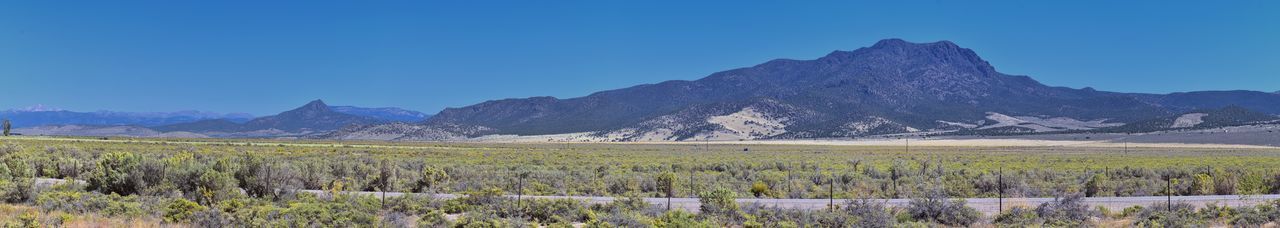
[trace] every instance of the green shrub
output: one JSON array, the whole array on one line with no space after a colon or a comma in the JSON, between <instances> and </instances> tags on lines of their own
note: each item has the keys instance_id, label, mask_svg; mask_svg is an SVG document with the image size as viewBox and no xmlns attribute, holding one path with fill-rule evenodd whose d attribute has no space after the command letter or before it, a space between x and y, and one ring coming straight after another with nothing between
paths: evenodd
<instances>
[{"instance_id":1,"label":"green shrub","mask_svg":"<svg viewBox=\"0 0 1280 228\"><path fill-rule=\"evenodd\" d=\"M1089 206L1083 203L1084 196L1081 194L1073 194L1066 197L1060 198L1054 201L1044 203L1038 206L1036 210L1037 216L1044 220L1045 226L1062 227L1076 227L1081 226L1091 218L1096 216L1098 213L1091 210Z\"/></svg>"},{"instance_id":2,"label":"green shrub","mask_svg":"<svg viewBox=\"0 0 1280 228\"><path fill-rule=\"evenodd\" d=\"M663 197L674 197L675 191L675 183L677 178L675 173L668 171L660 174L655 178L656 184L657 189L661 192Z\"/></svg>"},{"instance_id":3,"label":"green shrub","mask_svg":"<svg viewBox=\"0 0 1280 228\"><path fill-rule=\"evenodd\" d=\"M124 152L110 152L102 155L97 164L97 168L87 181L90 189L105 193L113 193L123 195L129 195L137 193L139 189L137 178L134 173L142 160L141 156L132 153Z\"/></svg>"},{"instance_id":4,"label":"green shrub","mask_svg":"<svg viewBox=\"0 0 1280 228\"><path fill-rule=\"evenodd\" d=\"M981 217L981 213L972 208L966 206L964 200L960 199L954 200L950 200L944 195L939 192L929 194L929 197L913 199L908 206L907 211L914 220L933 222L946 225L955 226L968 226L976 222Z\"/></svg>"},{"instance_id":5,"label":"green shrub","mask_svg":"<svg viewBox=\"0 0 1280 228\"><path fill-rule=\"evenodd\" d=\"M24 202L31 198L32 190L32 181L28 178L18 178L6 179L0 178L0 202L11 203L19 203ZM0 165L1 169L4 165Z\"/></svg>"},{"instance_id":6,"label":"green shrub","mask_svg":"<svg viewBox=\"0 0 1280 228\"><path fill-rule=\"evenodd\" d=\"M734 215L739 211L739 206L735 200L736 194L730 190L722 188L719 188L711 191L704 192L699 196L700 208L702 213L714 215Z\"/></svg>"},{"instance_id":7,"label":"green shrub","mask_svg":"<svg viewBox=\"0 0 1280 228\"><path fill-rule=\"evenodd\" d=\"M1192 186L1193 194L1202 195L1210 195L1214 194L1215 190L1215 185L1214 181L1212 177L1206 174L1194 174L1192 180Z\"/></svg>"},{"instance_id":8,"label":"green shrub","mask_svg":"<svg viewBox=\"0 0 1280 228\"><path fill-rule=\"evenodd\" d=\"M845 205L844 210L846 212L851 216L857 219L854 226L859 227L890 227L894 226L896 221L893 215L883 203L868 199L857 199L855 200L851 200Z\"/></svg>"},{"instance_id":9,"label":"green shrub","mask_svg":"<svg viewBox=\"0 0 1280 228\"><path fill-rule=\"evenodd\" d=\"M451 199L445 201L442 209L444 212L453 214L460 213L467 211L470 206L465 202L465 199L461 198L457 198Z\"/></svg>"},{"instance_id":10,"label":"green shrub","mask_svg":"<svg viewBox=\"0 0 1280 228\"><path fill-rule=\"evenodd\" d=\"M533 221L547 223L575 222L582 221L582 217L580 211L583 207L581 201L570 199L533 199L526 200L521 204L523 208L519 209L524 213L523 217L529 218Z\"/></svg>"},{"instance_id":11,"label":"green shrub","mask_svg":"<svg viewBox=\"0 0 1280 228\"><path fill-rule=\"evenodd\" d=\"M1124 208L1122 211L1116 218L1123 218L1127 217L1134 216L1143 211L1144 207L1138 205L1134 205L1134 206Z\"/></svg>"},{"instance_id":12,"label":"green shrub","mask_svg":"<svg viewBox=\"0 0 1280 228\"><path fill-rule=\"evenodd\" d=\"M1101 173L1092 175L1086 183L1085 192L1086 196L1091 197L1099 196L1104 195L1112 195L1110 194L1104 194L1104 188L1106 188L1108 178L1105 173Z\"/></svg>"},{"instance_id":13,"label":"green shrub","mask_svg":"<svg viewBox=\"0 0 1280 228\"><path fill-rule=\"evenodd\" d=\"M50 191L39 194L36 199L36 204L45 211L60 211L83 214L94 213L112 217L118 216L123 217L136 217L144 214L141 203L136 196L105 195L100 193L93 192L71 191Z\"/></svg>"},{"instance_id":14,"label":"green shrub","mask_svg":"<svg viewBox=\"0 0 1280 228\"><path fill-rule=\"evenodd\" d=\"M29 200L32 196L32 185L33 181L30 178L34 175L26 163L25 159L12 155L0 155L0 159L4 159L4 162L0 162L0 202L11 203L19 203Z\"/></svg>"},{"instance_id":15,"label":"green shrub","mask_svg":"<svg viewBox=\"0 0 1280 228\"><path fill-rule=\"evenodd\" d=\"M502 228L510 226L502 220L497 218L481 218L470 216L463 216L455 223L454 227L467 228Z\"/></svg>"},{"instance_id":16,"label":"green shrub","mask_svg":"<svg viewBox=\"0 0 1280 228\"><path fill-rule=\"evenodd\" d=\"M1198 227L1207 225L1207 221L1199 217L1193 205L1186 203L1175 203L1168 207L1163 203L1159 203L1143 209L1135 216L1134 225L1141 227Z\"/></svg>"},{"instance_id":17,"label":"green shrub","mask_svg":"<svg viewBox=\"0 0 1280 228\"><path fill-rule=\"evenodd\" d=\"M681 210L672 210L663 214L654 221L654 226L660 228L704 228L717 227L714 223L703 221L699 221L696 214L695 214Z\"/></svg>"},{"instance_id":18,"label":"green shrub","mask_svg":"<svg viewBox=\"0 0 1280 228\"><path fill-rule=\"evenodd\" d=\"M220 201L232 198L239 195L239 191L236 187L236 181L231 174L206 168L202 174L200 174L194 183L194 189L195 199L202 205L213 205Z\"/></svg>"},{"instance_id":19,"label":"green shrub","mask_svg":"<svg viewBox=\"0 0 1280 228\"><path fill-rule=\"evenodd\" d=\"M1275 210L1262 206L1261 209L1250 207L1245 207L1239 208L1230 220L1230 224L1237 227L1260 227L1272 220L1268 212L1270 210Z\"/></svg>"},{"instance_id":20,"label":"green shrub","mask_svg":"<svg viewBox=\"0 0 1280 228\"><path fill-rule=\"evenodd\" d=\"M769 186L763 182L759 181L755 181L751 186L750 191L756 198L759 198L767 194L769 190Z\"/></svg>"},{"instance_id":21,"label":"green shrub","mask_svg":"<svg viewBox=\"0 0 1280 228\"><path fill-rule=\"evenodd\" d=\"M207 208L196 203L185 199L175 199L166 206L164 211L163 218L166 222L177 223L185 223L190 222L196 212L207 209Z\"/></svg>"},{"instance_id":22,"label":"green shrub","mask_svg":"<svg viewBox=\"0 0 1280 228\"><path fill-rule=\"evenodd\" d=\"M449 177L448 173L444 170L433 166L427 166L422 169L419 180L415 183L414 192L435 192L448 181Z\"/></svg>"},{"instance_id":23,"label":"green shrub","mask_svg":"<svg viewBox=\"0 0 1280 228\"><path fill-rule=\"evenodd\" d=\"M439 210L433 210L429 212L420 216L418 220L418 225L421 227L431 227L435 228L442 227L451 227L453 224L448 220L443 212Z\"/></svg>"},{"instance_id":24,"label":"green shrub","mask_svg":"<svg viewBox=\"0 0 1280 228\"><path fill-rule=\"evenodd\" d=\"M20 214L17 219L17 224L4 224L6 228L8 227L25 228L38 228L42 227L38 220L39 215L36 212L33 211Z\"/></svg>"},{"instance_id":25,"label":"green shrub","mask_svg":"<svg viewBox=\"0 0 1280 228\"><path fill-rule=\"evenodd\" d=\"M1032 227L1041 225L1038 215L1034 211L1024 207L1013 207L1007 211L996 216L994 219L993 223L1003 226L1010 227Z\"/></svg>"},{"instance_id":26,"label":"green shrub","mask_svg":"<svg viewBox=\"0 0 1280 228\"><path fill-rule=\"evenodd\" d=\"M422 196L405 195L397 197L389 197L384 202L386 209L393 212L399 212L412 215L413 214L422 214L438 210L442 206L442 203L428 196Z\"/></svg>"}]
</instances>

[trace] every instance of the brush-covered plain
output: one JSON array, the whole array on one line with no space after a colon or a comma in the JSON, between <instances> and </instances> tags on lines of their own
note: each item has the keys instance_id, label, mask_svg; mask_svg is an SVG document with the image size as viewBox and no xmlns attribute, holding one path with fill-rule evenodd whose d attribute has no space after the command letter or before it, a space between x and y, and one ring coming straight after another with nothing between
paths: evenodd
<instances>
[{"instance_id":1,"label":"brush-covered plain","mask_svg":"<svg viewBox=\"0 0 1280 228\"><path fill-rule=\"evenodd\" d=\"M907 198L920 200L919 207L951 207L955 202L945 198L1008 197L1212 195L1280 193L1280 150L1263 148L1067 147L929 147L802 145L544 143L415 143L267 140L120 139L7 137L0 146L5 201L19 206L31 204L48 213L136 218L157 223L208 225L357 225L504 224L590 224L629 227L633 225L662 226L685 222L714 226L847 225L858 222L960 225L1006 222L1021 218L1047 225L1054 213L1012 211L986 221L961 205L940 215L925 208L892 208L868 202L851 203L839 211L797 211L732 205L732 198ZM462 199L444 200L410 196L388 199L354 196L319 197L293 191L302 189L334 191L377 191L463 194ZM702 213L666 212L635 198L669 196L703 198ZM570 200L530 200L512 205L501 194L605 196L624 198L609 205L588 205ZM34 178L83 180L29 192ZM1125 215L1085 207L1089 217L1132 219L1142 208ZM1224 225L1238 219L1229 215L1215 220ZM1249 207L1240 210L1271 211Z\"/></svg>"}]
</instances>

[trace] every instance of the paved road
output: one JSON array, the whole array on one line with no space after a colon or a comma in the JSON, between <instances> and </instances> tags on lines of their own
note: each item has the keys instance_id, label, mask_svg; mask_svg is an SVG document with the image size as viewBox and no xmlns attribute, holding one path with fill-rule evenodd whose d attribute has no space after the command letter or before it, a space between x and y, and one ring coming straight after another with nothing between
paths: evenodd
<instances>
[{"instance_id":1,"label":"paved road","mask_svg":"<svg viewBox=\"0 0 1280 228\"><path fill-rule=\"evenodd\" d=\"M1212 195L1208 196L1172 196L1172 202L1186 202L1200 207L1213 202L1218 205L1237 206L1254 205L1280 199L1280 195ZM1160 203L1164 203L1169 199L1164 196L1150 196L1146 197L1095 197L1085 198L1084 202L1091 206L1102 206L1114 211L1119 211L1132 206L1147 206ZM741 205L754 204L773 207L810 210L819 209L827 209L832 200L826 199L767 199L745 198L736 200ZM1001 202L996 198L966 198L967 206L972 207L985 214L992 215L998 212ZM1055 198L1007 198L1002 200L1006 209L1015 206L1022 206L1033 208L1042 203L1055 201ZM567 196L520 196L526 199L532 198L547 199L574 199L593 204L602 204L614 201L615 197ZM680 208L690 211L697 211L700 205L698 198L671 198L670 203L673 208ZM911 199L872 199L890 206L907 206ZM407 193L419 196L432 196L436 198L447 199L461 197L454 194L441 194ZM649 203L661 206L667 204L668 198L643 198ZM345 192L348 194L382 196L381 192ZM301 190L301 191L325 196L327 192L316 190ZM397 192L386 192L386 197L397 197L406 194ZM848 199L835 199L834 204L839 205L847 204ZM514 195L507 195L513 198L518 197Z\"/></svg>"},{"instance_id":2,"label":"paved road","mask_svg":"<svg viewBox=\"0 0 1280 228\"><path fill-rule=\"evenodd\" d=\"M1280 200L1280 195L1212 195L1208 196L1173 196L1172 201L1190 203L1199 207L1211 203L1219 205L1236 206L1254 205L1273 200ZM1145 197L1095 197L1085 198L1084 202L1091 206L1103 206L1116 212L1132 206L1147 206L1160 203L1165 203L1168 198L1164 196L1149 196ZM740 205L755 204L774 207L811 210L818 209L826 209L831 202L827 199L766 199L747 198L736 200ZM968 206L972 207L985 214L991 215L997 212L1000 206L1000 199L994 198L967 198L966 202ZM527 199L533 198L544 199L574 199L593 204L602 204L614 201L615 197L567 196L518 196ZM1024 206L1033 208L1042 203L1055 201L1055 198L1007 198L1002 200L1005 208L1016 206ZM672 208L679 208L691 211L697 211L700 205L698 198L672 198L670 201ZM455 194L437 194L386 192L385 197L396 197L408 194L418 196L429 196L442 199L449 199L461 197ZM53 185L66 182L61 179L38 178L34 181L36 188L46 188ZM893 206L907 206L911 199L872 199ZM668 198L643 198L649 203L661 206L667 204ZM383 193L377 192L351 191L343 194L366 195L381 197ZM298 190L300 191L325 196L329 195L327 191L317 190ZM842 205L849 200L837 199L833 201L837 205ZM516 198L514 194L507 197Z\"/></svg>"}]
</instances>

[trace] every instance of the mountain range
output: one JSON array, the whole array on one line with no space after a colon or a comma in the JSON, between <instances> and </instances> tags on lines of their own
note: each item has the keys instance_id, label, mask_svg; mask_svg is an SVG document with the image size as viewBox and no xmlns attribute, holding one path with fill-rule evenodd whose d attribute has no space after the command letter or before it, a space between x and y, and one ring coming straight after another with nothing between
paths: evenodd
<instances>
[{"instance_id":1,"label":"mountain range","mask_svg":"<svg viewBox=\"0 0 1280 228\"><path fill-rule=\"evenodd\" d=\"M320 100L314 100L301 107L274 115L255 118L243 123L238 123L222 119L205 120L193 122L168 125L154 127L154 129L164 132L173 132L177 131L203 133L208 132L220 132L225 133L273 130L286 132L301 133L331 131L347 125L364 125L391 122L393 121L388 119L381 119L373 116L382 116L386 114L371 112L375 110L344 106L346 110L358 110L365 114L375 113L371 116L349 114L337 111Z\"/></svg>"},{"instance_id":2,"label":"mountain range","mask_svg":"<svg viewBox=\"0 0 1280 228\"><path fill-rule=\"evenodd\" d=\"M347 125L389 123L399 121L422 121L431 116L420 112L396 108L368 108L349 106L329 106L320 100L315 100L301 107L275 115L252 118L248 114L218 115L205 112L147 113L102 112L82 113L47 108L12 110L0 113L2 117L11 118L17 127L27 129L19 129L19 133L62 135L103 135L153 137L179 136L196 137L274 137L290 135L303 135L312 133L332 131ZM117 116L144 116L153 118L110 118Z\"/></svg>"},{"instance_id":3,"label":"mountain range","mask_svg":"<svg viewBox=\"0 0 1280 228\"><path fill-rule=\"evenodd\" d=\"M1280 94L1254 91L1210 91L1164 94L1126 93L1048 86L1026 76L1002 74L973 51L950 42L914 43L898 39L885 39L871 46L849 51L836 51L814 60L777 59L753 66L714 73L704 78L690 81L677 80L594 93L583 97L564 99L545 97L493 100L470 106L446 109L423 122L362 125L345 128L319 137L341 139L417 140L447 140L503 135L558 135L578 140L601 141L728 140L818 138L840 138L903 133L938 134L1026 133L1098 131L1178 116L1191 111L1232 107L1273 118L1280 113Z\"/></svg>"},{"instance_id":4,"label":"mountain range","mask_svg":"<svg viewBox=\"0 0 1280 228\"><path fill-rule=\"evenodd\" d=\"M1003 74L972 50L948 41L913 43L898 39L888 39L851 51L835 51L813 60L776 59L752 66L714 73L698 80L676 80L605 91L574 98L537 97L494 100L463 107L447 108L434 115L396 108L364 108L348 106L330 106L319 100L276 115L251 118L241 116L181 115L183 119L153 119L122 121L47 121L22 115L70 116L89 115L39 107L24 111L9 111L17 126L44 123L79 125L43 127L34 132L77 135L108 134L132 136L187 137L294 137L366 140L476 140L524 137L566 141L656 141L846 138L894 135L995 135L1061 133L1133 133L1278 123L1280 92L1238 91L1205 91L1159 94L1100 91L1089 87L1079 89L1045 85L1027 76ZM81 125L114 125L101 127Z\"/></svg>"},{"instance_id":5,"label":"mountain range","mask_svg":"<svg viewBox=\"0 0 1280 228\"><path fill-rule=\"evenodd\" d=\"M11 120L15 128L51 125L122 125L155 126L196 121L208 119L224 119L234 122L244 122L254 117L250 114L238 113L223 114L219 113L200 111L154 112L118 112L114 111L76 112L38 105L33 107L0 111L0 118Z\"/></svg>"}]
</instances>

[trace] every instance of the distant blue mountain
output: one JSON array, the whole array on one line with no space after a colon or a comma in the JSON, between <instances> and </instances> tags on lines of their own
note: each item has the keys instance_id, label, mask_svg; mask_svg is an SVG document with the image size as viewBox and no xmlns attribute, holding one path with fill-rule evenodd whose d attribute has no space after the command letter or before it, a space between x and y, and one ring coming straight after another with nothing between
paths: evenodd
<instances>
[{"instance_id":1,"label":"distant blue mountain","mask_svg":"<svg viewBox=\"0 0 1280 228\"><path fill-rule=\"evenodd\" d=\"M40 105L25 108L0 111L0 119L10 119L15 128L23 128L44 126L67 125L96 126L100 127L113 126L139 126L163 132L178 131L205 132L243 132L273 129L285 131L328 131L352 124L356 125L395 122L421 122L431 115L420 112L393 107L375 108L368 108L349 106L328 106L321 101L316 100L300 108L271 116L255 117L249 114L236 113L226 114L198 111L160 112L116 112L112 111L82 112L69 111Z\"/></svg>"},{"instance_id":2,"label":"distant blue mountain","mask_svg":"<svg viewBox=\"0 0 1280 228\"><path fill-rule=\"evenodd\" d=\"M301 107L274 115L255 118L246 122L238 123L226 120L206 120L153 127L152 129L164 132L182 131L191 132L246 132L276 129L287 132L302 132L329 131L350 125L363 125L396 122L419 122L424 120L426 115L419 112L395 108L366 108L347 106L330 106L319 100L314 100Z\"/></svg>"},{"instance_id":3,"label":"distant blue mountain","mask_svg":"<svg viewBox=\"0 0 1280 228\"><path fill-rule=\"evenodd\" d=\"M42 106L36 106L28 108L0 111L0 119L9 119L15 128L51 125L122 125L157 126L170 124L192 122L213 119L223 119L233 122L244 122L254 117L250 114L236 113L227 114L199 111L157 112L117 112L113 111L79 112L64 110Z\"/></svg>"},{"instance_id":4,"label":"distant blue mountain","mask_svg":"<svg viewBox=\"0 0 1280 228\"><path fill-rule=\"evenodd\" d=\"M392 107L372 108L368 108L349 106L330 106L330 109L337 112L353 115L369 117L398 122L419 122L423 121L431 115L420 112Z\"/></svg>"}]
</instances>

